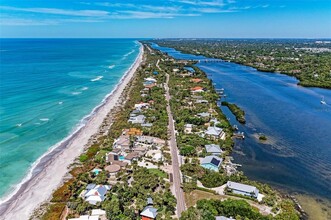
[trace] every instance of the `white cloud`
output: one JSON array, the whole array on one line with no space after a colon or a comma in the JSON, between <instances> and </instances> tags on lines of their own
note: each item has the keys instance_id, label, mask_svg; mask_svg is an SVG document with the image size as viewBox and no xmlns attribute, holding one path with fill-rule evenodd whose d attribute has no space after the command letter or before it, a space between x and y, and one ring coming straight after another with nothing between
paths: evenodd
<instances>
[{"instance_id":1,"label":"white cloud","mask_svg":"<svg viewBox=\"0 0 331 220\"><path fill-rule=\"evenodd\" d=\"M177 17L182 16L191 16L189 17L196 16L200 16L200 14L188 13L190 14L184 13L173 13L157 12L139 11L135 11L128 10L124 11L119 11L119 14L117 15L113 15L114 18L125 19L133 19L133 18L137 19L141 19L160 18L168 18L168 19Z\"/></svg>"},{"instance_id":2,"label":"white cloud","mask_svg":"<svg viewBox=\"0 0 331 220\"><path fill-rule=\"evenodd\" d=\"M217 0L209 1L193 0L180 0L179 2L181 3L193 5L200 6L223 6L226 4L222 1L224 0Z\"/></svg>"},{"instance_id":3,"label":"white cloud","mask_svg":"<svg viewBox=\"0 0 331 220\"><path fill-rule=\"evenodd\" d=\"M101 17L108 16L110 12L98 10L70 10L54 8L22 8L6 6L0 6L0 9L4 10L13 11L29 12L34 13L40 13L58 15L76 16L89 17Z\"/></svg>"}]
</instances>

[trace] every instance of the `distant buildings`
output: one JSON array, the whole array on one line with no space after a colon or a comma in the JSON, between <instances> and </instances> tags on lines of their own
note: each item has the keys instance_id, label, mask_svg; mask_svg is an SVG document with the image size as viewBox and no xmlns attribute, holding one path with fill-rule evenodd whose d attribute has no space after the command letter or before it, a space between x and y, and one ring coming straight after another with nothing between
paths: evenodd
<instances>
[{"instance_id":1,"label":"distant buildings","mask_svg":"<svg viewBox=\"0 0 331 220\"><path fill-rule=\"evenodd\" d=\"M259 191L256 187L249 185L239 183L230 181L229 182L228 180L227 185L228 190L235 194L239 194L240 195L252 197L257 199L259 196Z\"/></svg>"}]
</instances>

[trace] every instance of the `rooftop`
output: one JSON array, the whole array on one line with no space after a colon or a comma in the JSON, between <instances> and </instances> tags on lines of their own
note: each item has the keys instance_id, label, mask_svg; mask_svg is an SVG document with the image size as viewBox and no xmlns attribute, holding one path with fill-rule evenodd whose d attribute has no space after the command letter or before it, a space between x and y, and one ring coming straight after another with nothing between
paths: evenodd
<instances>
[{"instance_id":1,"label":"rooftop","mask_svg":"<svg viewBox=\"0 0 331 220\"><path fill-rule=\"evenodd\" d=\"M120 171L121 167L120 165L116 164L111 164L113 165L106 166L104 169L110 173L116 173Z\"/></svg>"},{"instance_id":2,"label":"rooftop","mask_svg":"<svg viewBox=\"0 0 331 220\"><path fill-rule=\"evenodd\" d=\"M228 180L227 185L228 188L240 191L251 193L251 192L255 192L257 189L257 188L253 186L240 183L229 181Z\"/></svg>"},{"instance_id":3,"label":"rooftop","mask_svg":"<svg viewBox=\"0 0 331 220\"><path fill-rule=\"evenodd\" d=\"M223 159L217 156L206 156L206 157L202 159L201 164L211 164L218 167L220 166L223 160Z\"/></svg>"},{"instance_id":4,"label":"rooftop","mask_svg":"<svg viewBox=\"0 0 331 220\"><path fill-rule=\"evenodd\" d=\"M145 207L143 211L139 214L142 216L148 217L153 219L156 218L157 214L157 209L153 207L149 206Z\"/></svg>"}]
</instances>

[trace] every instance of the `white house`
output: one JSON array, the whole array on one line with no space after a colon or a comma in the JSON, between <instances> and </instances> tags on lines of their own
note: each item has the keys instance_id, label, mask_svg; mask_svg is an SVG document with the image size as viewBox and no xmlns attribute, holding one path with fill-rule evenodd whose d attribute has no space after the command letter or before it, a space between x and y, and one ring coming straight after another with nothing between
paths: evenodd
<instances>
[{"instance_id":1,"label":"white house","mask_svg":"<svg viewBox=\"0 0 331 220\"><path fill-rule=\"evenodd\" d=\"M143 115L137 115L139 116L134 116L129 118L128 122L131 122L133 124L144 124L145 122L146 117Z\"/></svg>"},{"instance_id":2,"label":"white house","mask_svg":"<svg viewBox=\"0 0 331 220\"><path fill-rule=\"evenodd\" d=\"M230 181L228 181L227 184L227 188L233 193L246 196L252 197L257 199L259 196L259 191L256 187L249 185L239 183Z\"/></svg>"},{"instance_id":3,"label":"white house","mask_svg":"<svg viewBox=\"0 0 331 220\"><path fill-rule=\"evenodd\" d=\"M155 219L158 213L157 214L157 209L151 206L146 206L142 212L141 211L140 216L142 216L142 219Z\"/></svg>"},{"instance_id":4,"label":"white house","mask_svg":"<svg viewBox=\"0 0 331 220\"><path fill-rule=\"evenodd\" d=\"M219 155L223 153L223 152L220 147L219 145L211 144L209 145L205 145L206 152L209 153L213 154L214 155Z\"/></svg>"},{"instance_id":5,"label":"white house","mask_svg":"<svg viewBox=\"0 0 331 220\"><path fill-rule=\"evenodd\" d=\"M211 138L213 139L217 139L219 138L223 140L225 140L225 133L222 128L217 127L213 126L214 127L208 127L206 131L205 130L205 135L206 135Z\"/></svg>"},{"instance_id":6,"label":"white house","mask_svg":"<svg viewBox=\"0 0 331 220\"><path fill-rule=\"evenodd\" d=\"M140 110L143 108L148 108L150 104L148 103L137 103L139 104L135 104L134 107L135 109L139 111Z\"/></svg>"},{"instance_id":7,"label":"white house","mask_svg":"<svg viewBox=\"0 0 331 220\"><path fill-rule=\"evenodd\" d=\"M157 80L151 77L147 77L149 78L144 78L145 83L146 82L150 82L155 83L157 82Z\"/></svg>"},{"instance_id":8,"label":"white house","mask_svg":"<svg viewBox=\"0 0 331 220\"><path fill-rule=\"evenodd\" d=\"M204 113L198 113L197 116L202 117L209 117L210 115L210 113L206 112L202 112Z\"/></svg>"},{"instance_id":9,"label":"white house","mask_svg":"<svg viewBox=\"0 0 331 220\"><path fill-rule=\"evenodd\" d=\"M94 205L98 202L100 202L104 201L107 191L111 189L111 186L107 185L102 185L88 184L86 188L87 191L84 196L85 200L91 204Z\"/></svg>"}]
</instances>

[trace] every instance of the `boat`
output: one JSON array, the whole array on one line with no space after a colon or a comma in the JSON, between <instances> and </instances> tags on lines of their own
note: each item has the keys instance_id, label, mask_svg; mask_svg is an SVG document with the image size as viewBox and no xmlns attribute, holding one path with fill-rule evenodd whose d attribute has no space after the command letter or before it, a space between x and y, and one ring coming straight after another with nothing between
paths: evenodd
<instances>
[{"instance_id":1,"label":"boat","mask_svg":"<svg viewBox=\"0 0 331 220\"><path fill-rule=\"evenodd\" d=\"M322 96L322 100L320 102L321 104L326 105L326 103L324 99L324 96Z\"/></svg>"},{"instance_id":2,"label":"boat","mask_svg":"<svg viewBox=\"0 0 331 220\"><path fill-rule=\"evenodd\" d=\"M233 125L233 129L237 131L238 131L238 126L237 125Z\"/></svg>"}]
</instances>

